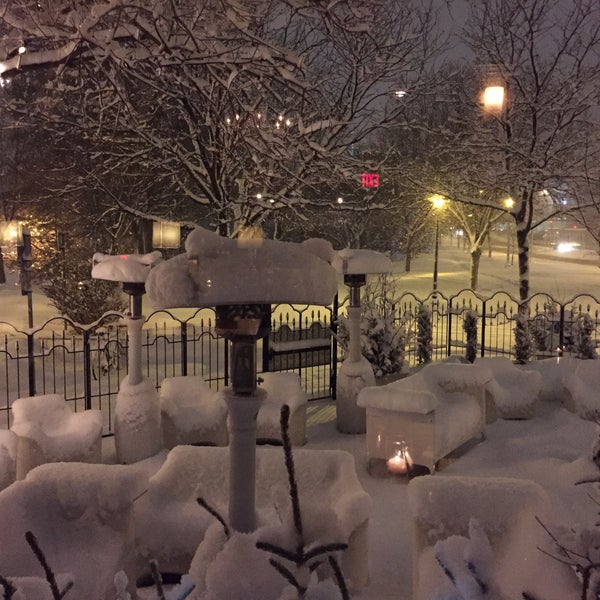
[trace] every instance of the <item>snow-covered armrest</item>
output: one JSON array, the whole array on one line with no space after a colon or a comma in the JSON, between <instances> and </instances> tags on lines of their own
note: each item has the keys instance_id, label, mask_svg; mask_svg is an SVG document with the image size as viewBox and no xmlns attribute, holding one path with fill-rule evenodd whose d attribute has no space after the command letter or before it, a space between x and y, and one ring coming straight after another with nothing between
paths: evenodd
<instances>
[{"instance_id":1,"label":"snow-covered armrest","mask_svg":"<svg viewBox=\"0 0 600 600\"><path fill-rule=\"evenodd\" d=\"M505 357L485 357L476 359L475 365L487 368L491 372L491 377L485 388L491 404L490 408L496 411L497 416L506 419L515 419L530 418L535 416L538 400L542 386L542 376L540 372L521 368Z\"/></svg>"},{"instance_id":2,"label":"snow-covered armrest","mask_svg":"<svg viewBox=\"0 0 600 600\"><path fill-rule=\"evenodd\" d=\"M600 400L599 396L600 384L600 359L573 359L574 363L571 373L565 376L562 381L564 389L563 405L568 410L576 413L583 418L591 420L597 420L600 413Z\"/></svg>"}]
</instances>

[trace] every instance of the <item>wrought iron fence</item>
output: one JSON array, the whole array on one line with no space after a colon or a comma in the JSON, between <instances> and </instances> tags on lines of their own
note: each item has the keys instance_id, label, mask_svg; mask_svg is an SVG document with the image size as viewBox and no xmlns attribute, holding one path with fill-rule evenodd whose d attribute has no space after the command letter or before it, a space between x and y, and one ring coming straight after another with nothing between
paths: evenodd
<instances>
[{"instance_id":1,"label":"wrought iron fence","mask_svg":"<svg viewBox=\"0 0 600 600\"><path fill-rule=\"evenodd\" d=\"M105 434L112 431L114 405L119 385L127 370L127 329L118 313L111 313L92 325L82 326L62 317L55 317L37 328L23 331L7 323L0 323L0 426L10 427L12 401L18 397L52 393L62 394L76 410L100 408L105 416ZM413 333L407 337L405 360L410 365L417 363L416 324L419 308L424 305L431 315L432 333L432 359L437 360L453 354L464 355L466 350L465 315L470 312L477 316L477 351L480 356L512 355L514 348L514 325L521 303L507 293L499 292L486 299L471 290L464 290L448 298L440 293L421 299L410 293L403 294L396 303L397 321ZM335 336L339 314L345 313L346 301L339 303L337 299L331 307L279 305L272 307L272 330L269 337L258 341L259 371L293 371L300 374L303 387L310 399L335 397L336 374L342 355ZM229 344L215 333L215 315L213 309L200 309L195 311L158 311L146 317L142 343L143 373L159 388L164 377L180 375L200 375L217 390L229 384ZM574 343L574 328L583 315L591 317L593 324L593 340L596 345L600 337L598 331L600 302L591 296L581 295L563 303L546 294L536 294L525 304L525 310L536 345L535 359L556 356L558 348L568 352Z\"/></svg>"}]
</instances>

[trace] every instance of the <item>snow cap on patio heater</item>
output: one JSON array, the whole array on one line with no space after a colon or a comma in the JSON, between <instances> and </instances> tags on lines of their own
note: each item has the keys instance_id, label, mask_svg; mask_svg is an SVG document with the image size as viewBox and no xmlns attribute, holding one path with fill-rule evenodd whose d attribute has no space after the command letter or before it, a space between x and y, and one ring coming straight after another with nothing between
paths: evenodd
<instances>
[{"instance_id":1,"label":"snow cap on patio heater","mask_svg":"<svg viewBox=\"0 0 600 600\"><path fill-rule=\"evenodd\" d=\"M144 255L132 254L110 255L95 252L92 259L93 265L91 274L93 278L119 282L123 284L123 291L130 296L130 312L132 317L141 318L141 297L145 292L145 282L152 267L161 262L161 252L155 251Z\"/></svg>"}]
</instances>

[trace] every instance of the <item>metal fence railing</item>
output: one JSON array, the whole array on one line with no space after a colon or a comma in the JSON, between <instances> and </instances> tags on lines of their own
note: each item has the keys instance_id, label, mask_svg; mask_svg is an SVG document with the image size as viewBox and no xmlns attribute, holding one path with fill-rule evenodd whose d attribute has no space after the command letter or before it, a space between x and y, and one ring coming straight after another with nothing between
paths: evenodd
<instances>
[{"instance_id":1,"label":"metal fence railing","mask_svg":"<svg viewBox=\"0 0 600 600\"><path fill-rule=\"evenodd\" d=\"M63 317L55 317L36 328L23 331L7 323L0 323L0 428L10 427L12 401L19 397L59 392L77 410L100 408L105 416L105 433L112 432L114 405L120 382L126 374L128 342L127 329L118 313L110 313L90 326L78 325ZM440 293L421 299L410 293L405 293L396 301L397 321L411 334L406 337L405 360L411 366L417 362L416 321L419 308L424 305L431 315L432 333L432 359L437 360L452 355L464 355L466 346L464 323L466 313L471 312L477 316L477 349L480 356L513 355L515 319L520 307L518 300L503 292L484 298L470 290L463 290L454 296L446 297ZM272 327L269 337L258 341L259 371L293 371L298 373L309 399L335 397L336 375L342 355L335 334L339 316L345 312L346 302L338 303L337 298L331 307L279 305L272 307ZM229 343L215 333L215 313L211 308L193 311L157 311L147 317L142 332L143 373L158 389L165 377L180 375L201 375L213 388L220 389L229 383ZM600 301L584 294L563 303L546 294L537 294L529 299L524 308L536 346L535 358L555 356L558 348L568 352L572 347L575 324L585 315L589 315L594 325L593 340L598 343L600 336L598 332Z\"/></svg>"}]
</instances>

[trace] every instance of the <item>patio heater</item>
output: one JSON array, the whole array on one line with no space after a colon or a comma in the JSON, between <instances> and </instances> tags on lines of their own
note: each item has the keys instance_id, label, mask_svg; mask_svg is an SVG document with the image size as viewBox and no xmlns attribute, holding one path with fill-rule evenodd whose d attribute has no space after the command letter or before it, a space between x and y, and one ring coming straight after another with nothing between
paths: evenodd
<instances>
[{"instance_id":1,"label":"patio heater","mask_svg":"<svg viewBox=\"0 0 600 600\"><path fill-rule=\"evenodd\" d=\"M255 472L256 420L265 392L257 389L256 341L270 333L270 304L217 305L215 331L230 341L230 366L231 386L224 391L224 398L229 411L230 447L230 491L229 520L232 527L239 532L249 532L255 530Z\"/></svg>"},{"instance_id":2,"label":"patio heater","mask_svg":"<svg viewBox=\"0 0 600 600\"><path fill-rule=\"evenodd\" d=\"M145 379L142 373L142 329L144 322L142 307L142 298L145 291L145 282L151 268L161 261L161 252L155 251L149 254L111 255L96 253L93 257L92 278L121 282L124 293L129 296L129 310L124 319L127 328L128 344L128 368L126 381L121 383L116 402L115 425L115 444L119 461L123 463L131 463L153 455L160 449L161 442L160 419L155 413L159 410L157 394L145 390ZM130 399L135 393L146 395L145 401L137 406L146 406L138 410L147 410L148 415L136 415L147 425L143 428L137 429L128 425L128 419L123 419L118 416L130 409L122 410L126 405L131 403Z\"/></svg>"},{"instance_id":3,"label":"patio heater","mask_svg":"<svg viewBox=\"0 0 600 600\"><path fill-rule=\"evenodd\" d=\"M267 335L270 329L270 305L274 303L329 304L337 290L337 276L330 264L304 245L265 239L233 240L198 227L188 235L185 245L186 253L164 261L150 272L146 287L151 304L157 309L214 306L216 313L215 331L229 340L231 385L222 392L229 411L230 444L229 501L229 523L236 531L249 532L256 528L255 501L256 419L265 392L257 388L256 340Z\"/></svg>"},{"instance_id":4,"label":"patio heater","mask_svg":"<svg viewBox=\"0 0 600 600\"><path fill-rule=\"evenodd\" d=\"M333 262L334 267L343 274L345 284L349 288L348 325L349 338L347 355L342 364L337 378L336 393L336 426L341 433L361 434L366 432L366 410L358 405L356 401L361 388L375 386L375 378L371 365L361 352L361 289L366 283L366 275L388 273L393 269L390 259L384 254L369 250L358 250L346 249L338 252L338 259Z\"/></svg>"}]
</instances>

